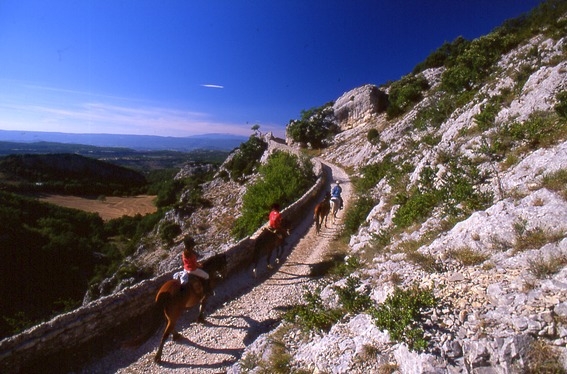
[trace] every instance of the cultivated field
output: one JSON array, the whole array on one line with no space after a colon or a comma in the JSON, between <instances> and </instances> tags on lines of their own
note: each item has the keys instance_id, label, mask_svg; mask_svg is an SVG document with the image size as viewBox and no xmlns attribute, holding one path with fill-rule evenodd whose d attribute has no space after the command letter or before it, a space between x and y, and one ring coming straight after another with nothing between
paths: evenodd
<instances>
[{"instance_id":1,"label":"cultivated field","mask_svg":"<svg viewBox=\"0 0 567 374\"><path fill-rule=\"evenodd\" d=\"M104 221L121 217L125 215L132 216L139 214L143 215L155 212L157 209L153 203L156 196L142 195L131 197L107 197L103 199L96 199L62 195L41 195L40 200L63 207L72 208L99 214Z\"/></svg>"}]
</instances>

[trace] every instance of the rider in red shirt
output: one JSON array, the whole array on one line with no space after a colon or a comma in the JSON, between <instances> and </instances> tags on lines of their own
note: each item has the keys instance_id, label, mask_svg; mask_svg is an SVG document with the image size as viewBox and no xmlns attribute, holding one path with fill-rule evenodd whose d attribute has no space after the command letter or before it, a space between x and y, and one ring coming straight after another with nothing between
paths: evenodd
<instances>
[{"instance_id":1,"label":"rider in red shirt","mask_svg":"<svg viewBox=\"0 0 567 374\"><path fill-rule=\"evenodd\" d=\"M269 214L268 229L273 232L281 238L284 238L285 236L284 228L282 226L282 217L280 211L280 207L278 203L274 203Z\"/></svg>"},{"instance_id":2,"label":"rider in red shirt","mask_svg":"<svg viewBox=\"0 0 567 374\"><path fill-rule=\"evenodd\" d=\"M209 274L202 269L202 265L197 259L197 254L194 249L196 244L193 238L187 235L183 241L184 245L184 249L182 255L183 269L184 270L174 274L174 278L180 280L182 286L188 282L189 278L189 274L197 276L203 279L206 282L203 282L206 289L208 289Z\"/></svg>"}]
</instances>

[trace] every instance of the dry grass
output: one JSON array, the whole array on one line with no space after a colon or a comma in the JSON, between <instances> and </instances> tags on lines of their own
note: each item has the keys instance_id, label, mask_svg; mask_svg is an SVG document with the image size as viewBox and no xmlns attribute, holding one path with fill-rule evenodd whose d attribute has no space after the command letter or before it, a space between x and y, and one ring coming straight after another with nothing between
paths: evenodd
<instances>
[{"instance_id":1,"label":"dry grass","mask_svg":"<svg viewBox=\"0 0 567 374\"><path fill-rule=\"evenodd\" d=\"M524 370L524 372L529 374L544 373L564 373L566 372L560 361L560 354L545 342L541 340L536 340L531 344L526 358L527 360L527 366Z\"/></svg>"},{"instance_id":2,"label":"dry grass","mask_svg":"<svg viewBox=\"0 0 567 374\"><path fill-rule=\"evenodd\" d=\"M156 196L142 195L130 197L108 197L96 199L64 195L42 195L39 200L60 206L99 214L104 221L125 216L133 216L137 214L145 215L156 212L157 209L153 202Z\"/></svg>"},{"instance_id":3,"label":"dry grass","mask_svg":"<svg viewBox=\"0 0 567 374\"><path fill-rule=\"evenodd\" d=\"M556 273L562 269L567 263L567 257L563 255L558 255L548 259L539 258L529 261L529 266L528 270L536 277L540 279L547 277Z\"/></svg>"},{"instance_id":4,"label":"dry grass","mask_svg":"<svg viewBox=\"0 0 567 374\"><path fill-rule=\"evenodd\" d=\"M489 256L484 254L479 253L467 247L463 247L455 249L448 252L448 256L458 261L464 266L469 266L482 264L484 262L489 259Z\"/></svg>"}]
</instances>

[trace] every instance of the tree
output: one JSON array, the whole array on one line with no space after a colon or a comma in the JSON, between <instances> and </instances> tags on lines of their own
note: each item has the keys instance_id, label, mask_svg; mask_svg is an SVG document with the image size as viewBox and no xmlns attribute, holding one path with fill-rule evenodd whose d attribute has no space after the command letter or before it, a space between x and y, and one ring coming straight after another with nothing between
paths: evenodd
<instances>
[{"instance_id":1,"label":"tree","mask_svg":"<svg viewBox=\"0 0 567 374\"><path fill-rule=\"evenodd\" d=\"M290 121L287 127L287 133L293 141L319 149L324 147L327 141L331 139L335 135L340 132L340 128L335 122L335 117L332 107L333 103L329 102L322 107L301 111L301 119Z\"/></svg>"}]
</instances>

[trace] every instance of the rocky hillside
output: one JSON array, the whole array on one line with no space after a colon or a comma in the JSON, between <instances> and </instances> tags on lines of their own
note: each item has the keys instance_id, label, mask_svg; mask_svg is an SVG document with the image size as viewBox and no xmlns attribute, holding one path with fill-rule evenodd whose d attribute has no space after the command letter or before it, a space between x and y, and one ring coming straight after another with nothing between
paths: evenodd
<instances>
[{"instance_id":1,"label":"rocky hillside","mask_svg":"<svg viewBox=\"0 0 567 374\"><path fill-rule=\"evenodd\" d=\"M475 71L458 65L480 50L479 59L490 60L490 47L511 36L500 30L470 43L454 62L418 70L392 85L380 88L368 85L349 91L335 102L334 110L342 130L321 157L353 171L360 199L352 209L365 212L365 223L349 239L350 252L362 265L345 279L321 282L320 300L324 310L339 310L344 296L338 293L353 279L359 299L369 296L371 307L345 314L331 328L304 332L300 320L284 323L273 333L258 338L231 372L259 372L283 354L288 371L327 373L377 372L384 373L466 373L564 372L567 367L567 120L567 62L566 15L560 16L530 34L504 53L498 55L460 90L449 89L456 72ZM383 109L383 96L400 97L400 88L415 89L412 82L420 82L418 92L401 103L398 112ZM363 209L362 201L372 201L371 209ZM416 298L431 294L434 301ZM403 319L415 306L414 314ZM515 25L521 30L521 19Z\"/></svg>"}]
</instances>

